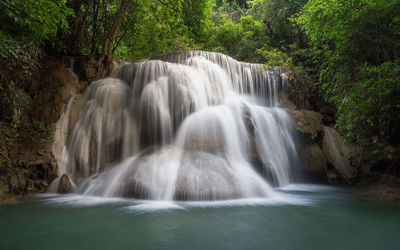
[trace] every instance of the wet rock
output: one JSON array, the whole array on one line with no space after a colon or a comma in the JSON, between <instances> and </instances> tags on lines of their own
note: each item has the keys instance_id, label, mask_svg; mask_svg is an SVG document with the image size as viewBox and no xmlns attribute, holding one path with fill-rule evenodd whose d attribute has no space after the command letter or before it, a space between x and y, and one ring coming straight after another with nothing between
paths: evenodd
<instances>
[{"instance_id":1,"label":"wet rock","mask_svg":"<svg viewBox=\"0 0 400 250\"><path fill-rule=\"evenodd\" d=\"M63 57L48 57L37 72L32 75L32 81L27 91L34 103L28 111L30 120L36 120L41 122L54 128L56 122L64 111L65 107L72 95L83 92L87 87L89 82L97 78L102 78L104 75L96 75L94 68L96 62L85 56ZM57 177L57 164L54 158L48 150L52 146L48 144L28 145L23 142L18 142L19 144L12 145L5 149L4 147L0 148L0 200L22 197L46 191L48 184ZM77 119L79 107L82 100L79 96L75 101L73 110L71 113L71 122L68 127L68 130L72 128ZM47 151L44 155L34 151Z\"/></svg>"},{"instance_id":2,"label":"wet rock","mask_svg":"<svg viewBox=\"0 0 400 250\"><path fill-rule=\"evenodd\" d=\"M317 93L316 89L312 84L312 82L308 79L302 74L301 74L295 70L291 69L286 69L285 75L287 75L289 82L289 97L294 103L298 107L302 109L311 109L313 105L309 102L317 97Z\"/></svg>"},{"instance_id":3,"label":"wet rock","mask_svg":"<svg viewBox=\"0 0 400 250\"><path fill-rule=\"evenodd\" d=\"M57 188L58 193L65 194L72 192L72 186L69 177L65 174L63 175L62 175L59 181L58 190Z\"/></svg>"},{"instance_id":4,"label":"wet rock","mask_svg":"<svg viewBox=\"0 0 400 250\"><path fill-rule=\"evenodd\" d=\"M49 183L57 177L57 164L51 153L45 149L34 153L33 152L21 154L19 160L15 163L12 168L7 168L1 172L0 185L0 200L12 200L21 198L38 193L45 192Z\"/></svg>"},{"instance_id":5,"label":"wet rock","mask_svg":"<svg viewBox=\"0 0 400 250\"><path fill-rule=\"evenodd\" d=\"M295 127L295 128L300 134L304 135L308 143L315 142L320 138L317 137L321 137L323 128L321 116L319 113L313 111L307 110L289 110L289 113L293 119Z\"/></svg>"},{"instance_id":6,"label":"wet rock","mask_svg":"<svg viewBox=\"0 0 400 250\"><path fill-rule=\"evenodd\" d=\"M17 174L9 177L10 190L12 194L24 194L27 180L23 175Z\"/></svg>"},{"instance_id":7,"label":"wet rock","mask_svg":"<svg viewBox=\"0 0 400 250\"><path fill-rule=\"evenodd\" d=\"M4 199L6 197L7 197L10 191L9 188L9 184L7 180L4 176L1 176L0 179L0 201Z\"/></svg>"},{"instance_id":8,"label":"wet rock","mask_svg":"<svg viewBox=\"0 0 400 250\"><path fill-rule=\"evenodd\" d=\"M256 167L258 171L262 171L263 169L263 165L265 164L257 149L256 142L255 134L256 130L256 126L253 118L249 109L246 105L243 105L243 110L244 114L243 119L244 117L244 123L249 134L249 149L250 149L249 153L249 157L252 164Z\"/></svg>"},{"instance_id":9,"label":"wet rock","mask_svg":"<svg viewBox=\"0 0 400 250\"><path fill-rule=\"evenodd\" d=\"M57 178L58 172L58 167L56 162L52 155L51 156L45 157L35 158L29 161L20 161L20 167L26 169L26 172L29 178L34 179L43 179L50 183L52 181L56 178Z\"/></svg>"},{"instance_id":10,"label":"wet rock","mask_svg":"<svg viewBox=\"0 0 400 250\"><path fill-rule=\"evenodd\" d=\"M303 139L298 146L301 162L304 170L325 179L333 180L333 182L337 182L338 179L343 179L348 183L357 176L357 170L350 164L353 160L355 151L348 147L335 129L328 127L322 125L322 116L317 112L306 110L291 110L289 112L293 119L295 127L299 134L302 135ZM328 169L327 166L331 166L333 169Z\"/></svg>"},{"instance_id":11,"label":"wet rock","mask_svg":"<svg viewBox=\"0 0 400 250\"><path fill-rule=\"evenodd\" d=\"M84 100L84 96L82 95L77 95L72 101L70 108L68 120L68 134L72 129L73 127L76 123L78 119L79 114Z\"/></svg>"},{"instance_id":12,"label":"wet rock","mask_svg":"<svg viewBox=\"0 0 400 250\"><path fill-rule=\"evenodd\" d=\"M400 178L394 176L389 174L378 174L374 173L364 177L362 181L355 187L354 192L362 198L367 200L378 201L400 201Z\"/></svg>"},{"instance_id":13,"label":"wet rock","mask_svg":"<svg viewBox=\"0 0 400 250\"><path fill-rule=\"evenodd\" d=\"M327 158L324 151L321 148L318 144L314 143L315 144L307 144L302 147L299 151L299 157L301 164L303 170L308 173L321 179L326 179L327 177Z\"/></svg>"},{"instance_id":14,"label":"wet rock","mask_svg":"<svg viewBox=\"0 0 400 250\"><path fill-rule=\"evenodd\" d=\"M223 151L225 147L225 139L222 135L222 133L218 134L204 134L201 133L197 134L192 134L190 138L188 138L185 142L185 147L186 149L196 151L196 150L210 153L223 152Z\"/></svg>"},{"instance_id":15,"label":"wet rock","mask_svg":"<svg viewBox=\"0 0 400 250\"><path fill-rule=\"evenodd\" d=\"M215 155L201 152L192 152L183 156L183 160L180 166L180 170L177 177L174 199L179 200L207 200L230 199L240 197L240 192L238 188L240 185L233 172L227 170L232 167L228 161L222 157L216 156Z\"/></svg>"},{"instance_id":16,"label":"wet rock","mask_svg":"<svg viewBox=\"0 0 400 250\"><path fill-rule=\"evenodd\" d=\"M32 116L41 121L46 122L55 122L59 117L63 111L65 105L72 94L77 92L81 88L78 86L79 80L76 74L72 71L73 58L67 58L63 61L58 58L50 58L41 71L34 75L32 83L32 93L30 93L36 104L33 108L32 112Z\"/></svg>"},{"instance_id":17,"label":"wet rock","mask_svg":"<svg viewBox=\"0 0 400 250\"><path fill-rule=\"evenodd\" d=\"M300 109L305 109L318 111L321 115L323 124L326 125L333 125L335 122L335 118L336 108L332 104L325 102L322 95L320 93L319 87L311 83L313 82L302 73L290 68L286 68L285 73L288 78L289 82L289 99Z\"/></svg>"},{"instance_id":18,"label":"wet rock","mask_svg":"<svg viewBox=\"0 0 400 250\"><path fill-rule=\"evenodd\" d=\"M342 183L342 179L335 169L329 168L328 167L327 175L328 181L332 184Z\"/></svg>"},{"instance_id":19,"label":"wet rock","mask_svg":"<svg viewBox=\"0 0 400 250\"><path fill-rule=\"evenodd\" d=\"M357 175L357 171L350 163L350 159L352 155L352 151L344 142L337 131L333 128L328 127L324 126L323 128L324 132L323 144L323 148L327 156L329 163L336 169L340 176L344 178L348 182L350 183L352 178L355 178Z\"/></svg>"}]
</instances>

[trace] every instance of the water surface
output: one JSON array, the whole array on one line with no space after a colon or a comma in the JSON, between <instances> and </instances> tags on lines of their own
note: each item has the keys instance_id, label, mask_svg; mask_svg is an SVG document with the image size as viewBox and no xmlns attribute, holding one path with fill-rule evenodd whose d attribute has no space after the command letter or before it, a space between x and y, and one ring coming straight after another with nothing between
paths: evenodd
<instances>
[{"instance_id":1,"label":"water surface","mask_svg":"<svg viewBox=\"0 0 400 250\"><path fill-rule=\"evenodd\" d=\"M231 201L179 203L151 202L119 199L109 199L71 195L63 196L42 196L14 205L0 205L0 249L177 249L400 249L400 213L399 206L371 203L359 200L346 189L312 185L292 185L279 191L279 195L272 199L251 199Z\"/></svg>"}]
</instances>

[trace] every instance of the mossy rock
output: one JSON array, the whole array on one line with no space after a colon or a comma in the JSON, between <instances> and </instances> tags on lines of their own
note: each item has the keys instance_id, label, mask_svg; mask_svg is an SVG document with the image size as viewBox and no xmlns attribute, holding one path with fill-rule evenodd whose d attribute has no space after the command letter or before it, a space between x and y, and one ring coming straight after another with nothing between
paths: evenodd
<instances>
[{"instance_id":1,"label":"mossy rock","mask_svg":"<svg viewBox=\"0 0 400 250\"><path fill-rule=\"evenodd\" d=\"M323 126L322 123L322 118L320 114L316 112L308 110L289 110L289 113L293 119L294 123L294 125L297 131L306 136L311 142L315 142L322 133Z\"/></svg>"},{"instance_id":2,"label":"mossy rock","mask_svg":"<svg viewBox=\"0 0 400 250\"><path fill-rule=\"evenodd\" d=\"M305 145L300 149L299 156L301 163L302 169L306 172L312 174L312 175L325 180L327 177L327 168L328 162L325 153L318 144L314 143L315 144L309 144Z\"/></svg>"},{"instance_id":3,"label":"mossy rock","mask_svg":"<svg viewBox=\"0 0 400 250\"><path fill-rule=\"evenodd\" d=\"M58 191L58 193L64 194L72 192L72 186L69 178L65 173L60 179L57 191Z\"/></svg>"}]
</instances>

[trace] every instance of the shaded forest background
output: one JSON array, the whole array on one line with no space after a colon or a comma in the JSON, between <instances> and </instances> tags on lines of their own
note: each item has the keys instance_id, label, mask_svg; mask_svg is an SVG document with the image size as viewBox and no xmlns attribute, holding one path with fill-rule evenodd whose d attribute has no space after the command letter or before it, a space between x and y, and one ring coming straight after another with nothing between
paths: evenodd
<instances>
[{"instance_id":1,"label":"shaded forest background","mask_svg":"<svg viewBox=\"0 0 400 250\"><path fill-rule=\"evenodd\" d=\"M112 58L135 60L145 59L157 54L180 50L196 49L220 52L239 60L287 67L295 70L310 83L315 94L335 106L336 127L349 144L359 145L362 149L362 161L374 161L386 166L384 170L397 174L400 152L400 0L231 0L109 0L5 0L0 3L0 132L0 148L19 140L42 144L50 140L51 130L49 125L30 116L30 109L34 102L29 92L32 74L40 69L49 56L82 55L95 60L95 71L101 78L112 68Z\"/></svg>"}]
</instances>

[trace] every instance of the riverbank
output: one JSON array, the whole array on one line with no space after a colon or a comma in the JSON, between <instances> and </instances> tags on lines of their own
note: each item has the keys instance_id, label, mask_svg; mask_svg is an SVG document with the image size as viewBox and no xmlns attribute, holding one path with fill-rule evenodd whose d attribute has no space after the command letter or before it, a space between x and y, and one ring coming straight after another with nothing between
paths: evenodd
<instances>
[{"instance_id":1,"label":"riverbank","mask_svg":"<svg viewBox=\"0 0 400 250\"><path fill-rule=\"evenodd\" d=\"M58 176L58 167L52 151L52 144L54 140L54 135L57 129L56 124L72 95L83 92L91 81L98 79L94 69L95 61L88 57L82 56L59 56L55 55L46 57L37 69L24 79L25 88L21 88L22 82L16 85L13 91L17 93L20 98L15 100L15 102L21 101L24 105L18 110L18 119L4 119L0 121L0 203L8 203L31 197L33 195L46 192L48 185ZM11 82L12 75L3 79ZM19 74L16 70L13 74ZM20 100L26 100L26 104Z\"/></svg>"},{"instance_id":2,"label":"riverbank","mask_svg":"<svg viewBox=\"0 0 400 250\"><path fill-rule=\"evenodd\" d=\"M363 179L354 187L354 191L357 195L363 199L371 201L391 201L400 202L400 178L387 174L370 174L367 178Z\"/></svg>"}]
</instances>

